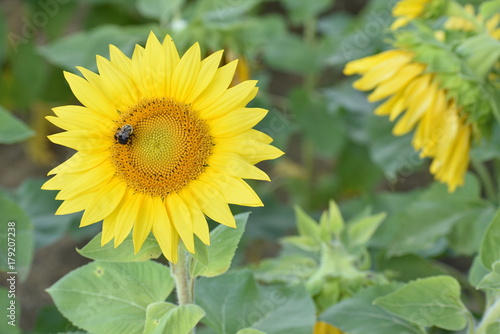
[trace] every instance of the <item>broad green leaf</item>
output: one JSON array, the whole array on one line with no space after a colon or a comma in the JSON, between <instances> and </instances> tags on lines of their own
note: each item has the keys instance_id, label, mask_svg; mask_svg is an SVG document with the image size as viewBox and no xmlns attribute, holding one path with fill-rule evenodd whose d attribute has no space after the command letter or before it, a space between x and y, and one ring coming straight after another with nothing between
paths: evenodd
<instances>
[{"instance_id":1,"label":"broad green leaf","mask_svg":"<svg viewBox=\"0 0 500 334\"><path fill-rule=\"evenodd\" d=\"M495 321L497 322L490 323L486 329L486 330L485 334L496 334L500 333L500 321Z\"/></svg>"},{"instance_id":2,"label":"broad green leaf","mask_svg":"<svg viewBox=\"0 0 500 334\"><path fill-rule=\"evenodd\" d=\"M387 285L378 285L367 288L361 291L351 298L342 301L334 305L321 314L319 320L326 322L349 334L399 334L403 333L408 334L425 334L426 332L423 328L398 317L388 312L382 308L372 303L378 297L391 293L401 286L399 283L392 283Z\"/></svg>"},{"instance_id":3,"label":"broad green leaf","mask_svg":"<svg viewBox=\"0 0 500 334\"><path fill-rule=\"evenodd\" d=\"M405 282L419 278L441 275L447 274L446 267L439 262L424 258L416 255L410 254L399 257L395 257L387 258L385 253L381 252L377 258L377 271L382 272L388 277L398 281Z\"/></svg>"},{"instance_id":4,"label":"broad green leaf","mask_svg":"<svg viewBox=\"0 0 500 334\"><path fill-rule=\"evenodd\" d=\"M0 106L0 144L10 144L22 141L34 135L34 132L27 126L22 122L15 117L9 112L7 110Z\"/></svg>"},{"instance_id":5,"label":"broad green leaf","mask_svg":"<svg viewBox=\"0 0 500 334\"><path fill-rule=\"evenodd\" d=\"M195 253L190 255L193 257L199 262L205 266L207 266L209 261L208 254L208 246L201 241L196 235L194 239L195 249Z\"/></svg>"},{"instance_id":6,"label":"broad green leaf","mask_svg":"<svg viewBox=\"0 0 500 334\"><path fill-rule=\"evenodd\" d=\"M17 334L21 333L19 329L20 327L21 306L19 300L15 298L15 295L19 293L15 287L12 291L10 288L10 281L3 281L7 283L7 289L3 287L0 287L0 294L3 298L0 298L0 306L5 315L0 323L0 332L3 334ZM10 278L8 275L6 279Z\"/></svg>"},{"instance_id":7,"label":"broad green leaf","mask_svg":"<svg viewBox=\"0 0 500 334\"><path fill-rule=\"evenodd\" d=\"M278 258L274 258L262 260L253 271L257 279L262 282L271 283L277 283L296 284L304 281L313 274L317 267L317 262L313 258L301 255L286 255Z\"/></svg>"},{"instance_id":8,"label":"broad green leaf","mask_svg":"<svg viewBox=\"0 0 500 334\"><path fill-rule=\"evenodd\" d=\"M383 237L386 239L384 248L388 249L388 256L398 256L411 253L438 252L443 250L437 247L439 239L443 240L456 225L466 224L470 221L475 221L485 212L491 210L491 204L481 198L478 182L472 175L467 174L464 186L460 187L451 195L448 191L446 185L436 183L417 197L410 203L394 213L382 226L386 227L379 232L388 233Z\"/></svg>"},{"instance_id":9,"label":"broad green leaf","mask_svg":"<svg viewBox=\"0 0 500 334\"><path fill-rule=\"evenodd\" d=\"M80 216L80 213L65 215L54 215L61 202L54 199L58 191L49 191L41 189L42 184L47 180L43 179L27 179L20 185L15 194L20 207L27 213L33 223L35 243L36 249L46 246L60 239L70 228L71 222L77 225L77 221Z\"/></svg>"},{"instance_id":10,"label":"broad green leaf","mask_svg":"<svg viewBox=\"0 0 500 334\"><path fill-rule=\"evenodd\" d=\"M379 226L386 217L386 213L382 212L382 213L361 218L357 220L350 222L347 226L348 245L352 250L356 247L366 245Z\"/></svg>"},{"instance_id":11,"label":"broad green leaf","mask_svg":"<svg viewBox=\"0 0 500 334\"><path fill-rule=\"evenodd\" d=\"M126 54L131 55L135 44L145 42L150 30L157 31L157 26L153 25L146 25L125 27L123 26L107 25L109 26L100 26L90 31L80 32L70 35L44 46L40 47L40 53L52 64L62 67L71 71L75 71L75 66L81 66L91 70L97 70L95 55L101 55L105 57L109 57L109 44L113 44ZM161 34L156 35L161 37Z\"/></svg>"},{"instance_id":12,"label":"broad green leaf","mask_svg":"<svg viewBox=\"0 0 500 334\"><path fill-rule=\"evenodd\" d=\"M281 242L282 244L286 244L294 246L301 249L305 251L318 251L321 249L321 245L317 240L307 236L289 236L281 238Z\"/></svg>"},{"instance_id":13,"label":"broad green leaf","mask_svg":"<svg viewBox=\"0 0 500 334\"><path fill-rule=\"evenodd\" d=\"M236 334L267 334L263 332L262 331L251 328L247 328L239 330Z\"/></svg>"},{"instance_id":14,"label":"broad green leaf","mask_svg":"<svg viewBox=\"0 0 500 334\"><path fill-rule=\"evenodd\" d=\"M484 235L480 248L480 255L483 265L488 269L492 269L492 264L500 260L500 210L498 210L492 220Z\"/></svg>"},{"instance_id":15,"label":"broad green leaf","mask_svg":"<svg viewBox=\"0 0 500 334\"><path fill-rule=\"evenodd\" d=\"M239 271L212 278L203 278L197 281L196 288L196 304L200 306L206 311L206 315L201 322L210 327L218 334L229 334L236 333L241 329L250 327L266 333L281 334L311 334L315 321L315 307L309 295L303 285L295 285L291 287L281 286L258 286L251 272L245 271Z\"/></svg>"},{"instance_id":16,"label":"broad green leaf","mask_svg":"<svg viewBox=\"0 0 500 334\"><path fill-rule=\"evenodd\" d=\"M319 226L317 222L313 219L305 212L298 206L295 206L296 219L298 232L300 236L312 238L314 240L318 242L321 240Z\"/></svg>"},{"instance_id":17,"label":"broad green leaf","mask_svg":"<svg viewBox=\"0 0 500 334\"><path fill-rule=\"evenodd\" d=\"M101 247L101 237L102 233L99 233L86 245L81 249L77 249L78 253L85 257L96 260L115 262L124 262L145 261L158 258L162 253L161 249L153 236L148 236L143 245L137 254L134 254L133 238L130 234L118 247L114 248L114 244L110 242Z\"/></svg>"},{"instance_id":18,"label":"broad green leaf","mask_svg":"<svg viewBox=\"0 0 500 334\"><path fill-rule=\"evenodd\" d=\"M473 261L470 270L469 268L468 278L471 285L477 288L480 283L486 275L490 273L490 271L486 268L484 266L480 258L480 256L476 256Z\"/></svg>"},{"instance_id":19,"label":"broad green leaf","mask_svg":"<svg viewBox=\"0 0 500 334\"><path fill-rule=\"evenodd\" d=\"M414 150L411 144L411 140L412 136L410 134L403 136L393 136L392 131L394 124L385 117L376 116L371 113L367 118L364 129L368 136L368 145L371 157L377 166L381 168L389 182L394 182L397 180L402 183L421 166L424 160L419 157L419 153Z\"/></svg>"},{"instance_id":20,"label":"broad green leaf","mask_svg":"<svg viewBox=\"0 0 500 334\"><path fill-rule=\"evenodd\" d=\"M375 300L374 303L384 308L390 312L406 320L425 327L434 326L449 330L461 330L467 325L466 314L467 310L460 300L460 285L452 276L435 276L410 282L396 291Z\"/></svg>"},{"instance_id":21,"label":"broad green leaf","mask_svg":"<svg viewBox=\"0 0 500 334\"><path fill-rule=\"evenodd\" d=\"M166 333L189 334L204 315L206 313L199 306L191 304L179 306L165 302L157 302L149 305L146 312L146 326L143 334L161 334Z\"/></svg>"},{"instance_id":22,"label":"broad green leaf","mask_svg":"<svg viewBox=\"0 0 500 334\"><path fill-rule=\"evenodd\" d=\"M70 323L58 310L54 304L49 306L45 306L40 309L37 314L34 327L34 333L67 333L71 330L75 331L79 330Z\"/></svg>"},{"instance_id":23,"label":"broad green leaf","mask_svg":"<svg viewBox=\"0 0 500 334\"><path fill-rule=\"evenodd\" d=\"M497 291L500 290L500 261L494 263L492 268L493 270L494 271L490 272L483 277L477 286L478 289L484 289L482 290L488 289Z\"/></svg>"},{"instance_id":24,"label":"broad green leaf","mask_svg":"<svg viewBox=\"0 0 500 334\"><path fill-rule=\"evenodd\" d=\"M210 234L211 245L207 248L208 254L208 263L206 266L201 262L195 262L191 268L191 275L198 276L212 277L225 273L229 268L240 240L245 228L250 213L243 213L235 216L237 228L232 228L222 225L220 225L213 230Z\"/></svg>"},{"instance_id":25,"label":"broad green leaf","mask_svg":"<svg viewBox=\"0 0 500 334\"><path fill-rule=\"evenodd\" d=\"M168 267L152 261L140 262L119 263L96 261L70 272L47 290L57 307L65 317L78 327L92 333L101 334L142 333L145 325L148 304L164 301L173 289L174 283Z\"/></svg>"},{"instance_id":26,"label":"broad green leaf","mask_svg":"<svg viewBox=\"0 0 500 334\"><path fill-rule=\"evenodd\" d=\"M28 276L33 258L34 245L33 238L33 227L27 214L13 201L0 193L0 219L1 225L0 236L0 252L3 256L0 257L0 270L17 274L18 278L22 281Z\"/></svg>"}]
</instances>

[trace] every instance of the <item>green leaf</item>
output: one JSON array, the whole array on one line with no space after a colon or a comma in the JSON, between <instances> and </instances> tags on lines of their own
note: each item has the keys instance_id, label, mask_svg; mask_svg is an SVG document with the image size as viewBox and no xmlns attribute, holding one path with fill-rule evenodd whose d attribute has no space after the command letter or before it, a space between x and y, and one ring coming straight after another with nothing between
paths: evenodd
<instances>
[{"instance_id":1,"label":"green leaf","mask_svg":"<svg viewBox=\"0 0 500 334\"><path fill-rule=\"evenodd\" d=\"M486 275L490 273L490 271L486 268L484 266L480 258L480 256L476 256L473 261L470 270L469 268L468 278L471 285L477 288L480 283Z\"/></svg>"},{"instance_id":2,"label":"green leaf","mask_svg":"<svg viewBox=\"0 0 500 334\"><path fill-rule=\"evenodd\" d=\"M399 179L400 182L403 182L421 166L424 160L419 157L419 153L414 150L411 144L412 136L411 134L403 136L393 136L392 131L394 124L385 117L376 116L371 113L367 118L365 125L365 130L368 135L368 145L371 157L377 166L381 168L388 180L393 182Z\"/></svg>"},{"instance_id":3,"label":"green leaf","mask_svg":"<svg viewBox=\"0 0 500 334\"><path fill-rule=\"evenodd\" d=\"M345 225L342 215L335 201L330 199L328 211L324 212L321 217L319 222L321 234L323 240L329 242L332 238L332 236L336 236L337 240L339 238L340 234L343 230Z\"/></svg>"},{"instance_id":4,"label":"green leaf","mask_svg":"<svg viewBox=\"0 0 500 334\"><path fill-rule=\"evenodd\" d=\"M348 244L350 249L361 246L365 246L373 235L378 227L387 216L385 212L383 212L378 214L365 217L359 219L349 223L347 226L347 230Z\"/></svg>"},{"instance_id":5,"label":"green leaf","mask_svg":"<svg viewBox=\"0 0 500 334\"><path fill-rule=\"evenodd\" d=\"M170 21L174 15L184 3L184 0L163 1L161 0L138 0L136 6L139 13L145 17L155 19L162 23L165 23Z\"/></svg>"},{"instance_id":6,"label":"green leaf","mask_svg":"<svg viewBox=\"0 0 500 334\"><path fill-rule=\"evenodd\" d=\"M251 328L247 328L239 330L236 334L267 334L263 332L262 331Z\"/></svg>"},{"instance_id":7,"label":"green leaf","mask_svg":"<svg viewBox=\"0 0 500 334\"><path fill-rule=\"evenodd\" d=\"M43 179L27 179L17 188L15 193L18 204L28 215L33 223L35 243L36 249L46 246L58 240L69 230L72 223L77 223L81 214L79 213L64 215L54 215L61 202L54 199L58 191L49 191L41 189L42 184L47 180Z\"/></svg>"},{"instance_id":8,"label":"green leaf","mask_svg":"<svg viewBox=\"0 0 500 334\"><path fill-rule=\"evenodd\" d=\"M16 118L4 108L0 106L0 144L10 144L22 141L34 135L34 132L27 126L22 122Z\"/></svg>"},{"instance_id":9,"label":"green leaf","mask_svg":"<svg viewBox=\"0 0 500 334\"><path fill-rule=\"evenodd\" d=\"M320 251L321 247L321 244L316 240L311 237L303 236L286 236L281 239L281 243L285 245L286 244L296 247L305 251Z\"/></svg>"},{"instance_id":10,"label":"green leaf","mask_svg":"<svg viewBox=\"0 0 500 334\"><path fill-rule=\"evenodd\" d=\"M496 322L491 323L487 326L485 334L496 334L500 333L500 321L496 321Z\"/></svg>"},{"instance_id":11,"label":"green leaf","mask_svg":"<svg viewBox=\"0 0 500 334\"><path fill-rule=\"evenodd\" d=\"M439 262L424 258L416 255L410 254L398 257L387 258L385 253L381 252L377 258L377 271L382 272L388 277L398 281L405 282L419 278L441 275L447 274L446 268Z\"/></svg>"},{"instance_id":12,"label":"green leaf","mask_svg":"<svg viewBox=\"0 0 500 334\"><path fill-rule=\"evenodd\" d=\"M146 326L143 334L161 334L166 333L189 334L196 325L203 317L205 314L204 310L198 306L192 304L179 306L166 302L157 302L149 305L146 312Z\"/></svg>"},{"instance_id":13,"label":"green leaf","mask_svg":"<svg viewBox=\"0 0 500 334\"><path fill-rule=\"evenodd\" d=\"M200 276L211 277L223 274L228 270L230 266L243 232L244 232L249 215L249 213L243 213L235 216L237 228L232 228L222 225L220 225L213 230L210 234L211 245L207 248L208 254L208 264L206 265L199 261L194 263L191 267L191 276Z\"/></svg>"},{"instance_id":14,"label":"green leaf","mask_svg":"<svg viewBox=\"0 0 500 334\"><path fill-rule=\"evenodd\" d=\"M481 280L477 286L478 289L483 289L483 290L487 289L496 291L500 290L500 260L499 262L495 262L493 265L493 271L486 274Z\"/></svg>"},{"instance_id":15,"label":"green leaf","mask_svg":"<svg viewBox=\"0 0 500 334\"><path fill-rule=\"evenodd\" d=\"M260 262L257 267L253 271L257 279L262 282L271 283L285 283L291 285L299 283L307 280L307 278L311 276L317 268L317 262L313 258L301 255L288 255L277 258L266 259Z\"/></svg>"},{"instance_id":16,"label":"green leaf","mask_svg":"<svg viewBox=\"0 0 500 334\"><path fill-rule=\"evenodd\" d=\"M147 237L143 245L137 254L134 254L133 240L132 235L129 235L116 249L111 241L103 246L101 246L101 237L102 233L99 233L86 245L81 249L77 249L77 252L83 256L95 260L115 262L124 262L145 261L158 258L162 253L162 252L155 238L151 236Z\"/></svg>"},{"instance_id":17,"label":"green leaf","mask_svg":"<svg viewBox=\"0 0 500 334\"><path fill-rule=\"evenodd\" d=\"M308 237L318 242L321 240L319 226L317 222L313 219L304 211L298 206L295 206L296 219L297 223L297 228L300 236L304 237Z\"/></svg>"},{"instance_id":18,"label":"green leaf","mask_svg":"<svg viewBox=\"0 0 500 334\"><path fill-rule=\"evenodd\" d=\"M47 290L57 307L65 317L77 326L89 332L100 334L142 333L145 325L147 306L152 303L164 301L173 289L174 283L168 267L152 261L142 262L118 263L96 261L70 272Z\"/></svg>"},{"instance_id":19,"label":"green leaf","mask_svg":"<svg viewBox=\"0 0 500 334\"><path fill-rule=\"evenodd\" d=\"M493 1L485 1L480 5L479 10L479 14L484 19L482 20L486 20L492 16L500 12L500 0L495 0Z\"/></svg>"},{"instance_id":20,"label":"green leaf","mask_svg":"<svg viewBox=\"0 0 500 334\"><path fill-rule=\"evenodd\" d=\"M424 329L414 324L393 315L382 308L373 304L374 300L379 297L395 291L402 284L394 283L386 285L378 285L362 290L353 297L342 301L334 305L321 314L319 320L329 323L346 333L353 334L399 334L403 333L412 334L426 334Z\"/></svg>"},{"instance_id":21,"label":"green leaf","mask_svg":"<svg viewBox=\"0 0 500 334\"><path fill-rule=\"evenodd\" d=\"M466 316L467 311L460 299L460 285L456 280L450 276L436 276L431 278L418 279L409 283L397 290L383 297L376 299L374 303L384 308L390 312L404 319L425 327L434 326L453 331L464 329L467 323Z\"/></svg>"},{"instance_id":22,"label":"green leaf","mask_svg":"<svg viewBox=\"0 0 500 334\"><path fill-rule=\"evenodd\" d=\"M19 329L20 321L20 316L21 306L19 300L13 296L18 293L14 287L14 293L10 289L10 281L3 281L7 283L8 289L0 286L0 294L3 298L0 298L0 306L5 315L0 324L0 332L4 334L17 334L21 333ZM6 279L10 278L9 275ZM12 292L14 295L11 295Z\"/></svg>"},{"instance_id":23,"label":"green leaf","mask_svg":"<svg viewBox=\"0 0 500 334\"><path fill-rule=\"evenodd\" d=\"M442 248L436 248L439 240L444 241L444 239L456 225L467 224L471 221L475 221L487 211L491 211L491 203L481 199L479 186L476 178L467 173L464 187L460 187L453 194L448 192L446 185L434 183L430 188L414 198L412 202L396 211L382 226L386 227L375 234L385 233L385 246L388 250L388 256L399 256L411 253L429 252L433 254L442 251Z\"/></svg>"},{"instance_id":24,"label":"green leaf","mask_svg":"<svg viewBox=\"0 0 500 334\"><path fill-rule=\"evenodd\" d=\"M71 324L57 309L54 305L52 305L43 307L38 311L35 323L34 329L34 333L67 333L71 330L76 331L79 330Z\"/></svg>"},{"instance_id":25,"label":"green leaf","mask_svg":"<svg viewBox=\"0 0 500 334\"><path fill-rule=\"evenodd\" d=\"M333 6L332 0L317 0L313 1L293 0L281 0L281 1L289 13L291 21L295 24L299 24L313 19L331 6Z\"/></svg>"},{"instance_id":26,"label":"green leaf","mask_svg":"<svg viewBox=\"0 0 500 334\"><path fill-rule=\"evenodd\" d=\"M131 27L110 25L108 26L100 26L92 30L73 34L41 47L40 52L50 63L62 67L71 71L75 71L75 66L81 66L88 69L93 70L97 69L95 57L100 54L105 57L109 57L109 44L113 44L126 54L131 55L135 44L144 42L151 30L158 31L157 26L153 25L129 26ZM156 36L161 36L161 33Z\"/></svg>"},{"instance_id":27,"label":"green leaf","mask_svg":"<svg viewBox=\"0 0 500 334\"><path fill-rule=\"evenodd\" d=\"M330 157L340 151L345 143L346 135L346 129L342 115L336 110L331 111L328 107L327 100L319 96L314 95L302 89L295 89L290 93L289 98L293 113L296 117L299 125L307 138L318 152L327 157Z\"/></svg>"},{"instance_id":28,"label":"green leaf","mask_svg":"<svg viewBox=\"0 0 500 334\"><path fill-rule=\"evenodd\" d=\"M207 313L202 322L220 334L236 333L241 329L249 327L268 333L279 334L311 334L315 321L315 307L308 293L303 285L295 285L291 287L281 286L258 286L251 272L245 271L239 271L212 278L201 278L196 285L196 304L202 307Z\"/></svg>"},{"instance_id":29,"label":"green leaf","mask_svg":"<svg viewBox=\"0 0 500 334\"><path fill-rule=\"evenodd\" d=\"M33 227L27 214L13 201L0 193L0 220L1 224L0 237L0 254L4 254L0 258L0 270L7 272L16 272L21 282L28 276L33 258Z\"/></svg>"},{"instance_id":30,"label":"green leaf","mask_svg":"<svg viewBox=\"0 0 500 334\"><path fill-rule=\"evenodd\" d=\"M488 269L492 269L492 264L500 260L500 210L498 210L495 215L485 233L480 247L480 255L483 265Z\"/></svg>"},{"instance_id":31,"label":"green leaf","mask_svg":"<svg viewBox=\"0 0 500 334\"><path fill-rule=\"evenodd\" d=\"M208 250L208 246L201 241L196 235L194 239L195 249L195 253L191 255L199 262L205 266L208 266L209 259Z\"/></svg>"}]
</instances>

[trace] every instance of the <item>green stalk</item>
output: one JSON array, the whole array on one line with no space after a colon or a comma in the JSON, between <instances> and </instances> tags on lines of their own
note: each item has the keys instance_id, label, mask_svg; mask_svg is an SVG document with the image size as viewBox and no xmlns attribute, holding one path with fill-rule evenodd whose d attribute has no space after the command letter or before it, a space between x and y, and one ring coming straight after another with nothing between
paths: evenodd
<instances>
[{"instance_id":1,"label":"green stalk","mask_svg":"<svg viewBox=\"0 0 500 334\"><path fill-rule=\"evenodd\" d=\"M193 289L194 285L194 280L190 278L189 271L189 254L181 247L179 247L178 254L179 254L177 263L170 263L172 277L174 278L178 303L179 306L188 304L192 304L194 299L194 293ZM194 334L196 329L193 329L189 334Z\"/></svg>"},{"instance_id":2,"label":"green stalk","mask_svg":"<svg viewBox=\"0 0 500 334\"><path fill-rule=\"evenodd\" d=\"M485 334L488 326L489 325L500 319L500 298L499 298L489 307L480 323L475 332L475 334Z\"/></svg>"},{"instance_id":3,"label":"green stalk","mask_svg":"<svg viewBox=\"0 0 500 334\"><path fill-rule=\"evenodd\" d=\"M481 181L485 191L488 200L489 200L493 203L497 203L497 195L494 187L494 183L492 178L490 174L486 168L483 164L473 159L472 158L471 163L474 169L478 175Z\"/></svg>"}]
</instances>

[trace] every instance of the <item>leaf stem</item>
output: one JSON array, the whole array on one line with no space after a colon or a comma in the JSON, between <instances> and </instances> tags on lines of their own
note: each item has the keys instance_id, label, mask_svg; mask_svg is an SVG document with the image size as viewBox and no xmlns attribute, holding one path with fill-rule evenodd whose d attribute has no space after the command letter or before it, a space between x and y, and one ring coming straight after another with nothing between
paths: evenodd
<instances>
[{"instance_id":1,"label":"leaf stem","mask_svg":"<svg viewBox=\"0 0 500 334\"><path fill-rule=\"evenodd\" d=\"M494 188L494 183L492 178L490 174L486 168L482 163L472 159L471 164L481 180L482 183L486 194L487 199L491 201L493 203L497 203L497 197L496 192Z\"/></svg>"}]
</instances>

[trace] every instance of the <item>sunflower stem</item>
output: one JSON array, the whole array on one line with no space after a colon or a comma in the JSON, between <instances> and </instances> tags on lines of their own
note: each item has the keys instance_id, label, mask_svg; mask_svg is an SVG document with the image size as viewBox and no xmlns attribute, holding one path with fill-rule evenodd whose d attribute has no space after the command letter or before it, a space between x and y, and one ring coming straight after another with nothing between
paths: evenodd
<instances>
[{"instance_id":1,"label":"sunflower stem","mask_svg":"<svg viewBox=\"0 0 500 334\"><path fill-rule=\"evenodd\" d=\"M175 283L177 297L179 305L184 305L189 304L193 302L193 298L190 287L190 283L191 281L189 276L188 261L188 255L186 251L182 249L179 249L179 255L177 264L171 263L172 273Z\"/></svg>"}]
</instances>

